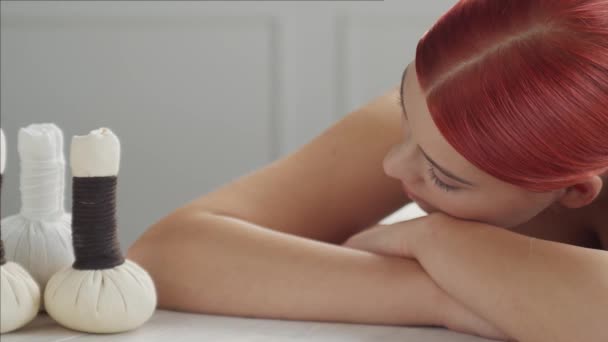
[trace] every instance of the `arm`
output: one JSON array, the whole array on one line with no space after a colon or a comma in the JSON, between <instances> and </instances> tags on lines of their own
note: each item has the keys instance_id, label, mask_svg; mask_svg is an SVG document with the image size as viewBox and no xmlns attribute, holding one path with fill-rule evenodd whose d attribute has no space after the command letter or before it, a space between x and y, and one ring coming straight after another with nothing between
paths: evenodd
<instances>
[{"instance_id":1,"label":"arm","mask_svg":"<svg viewBox=\"0 0 608 342\"><path fill-rule=\"evenodd\" d=\"M494 323L509 335L522 342L563 341L608 341L608 252L577 247L565 244L536 239L513 233L503 229L477 223L456 220L443 215L434 215L427 224L428 229L410 248L411 252L440 287L455 299L463 303L474 312Z\"/></svg>"},{"instance_id":2,"label":"arm","mask_svg":"<svg viewBox=\"0 0 608 342\"><path fill-rule=\"evenodd\" d=\"M279 232L236 219L208 214L184 215L179 214L163 220L156 225L128 251L128 257L147 269L156 283L160 308L207 313L285 319L385 324L442 325L435 309L445 302L444 294L425 273L417 262L395 257L381 256Z\"/></svg>"},{"instance_id":3,"label":"arm","mask_svg":"<svg viewBox=\"0 0 608 342\"><path fill-rule=\"evenodd\" d=\"M399 90L395 88L345 117L303 147L281 159L218 188L169 215L147 230L128 251L128 257L139 263L149 271L156 283L160 307L189 311L245 316L368 323L442 325L444 313L457 312L464 326L471 322L483 328L476 331L487 336L496 336L494 329L441 291L415 261L375 255L330 244L340 243L353 234L372 225L404 205L408 201L396 180L384 175L381 161L391 146L402 139L401 124L403 117L395 99ZM374 136L372 140L360 140L366 136Z\"/></svg>"}]
</instances>

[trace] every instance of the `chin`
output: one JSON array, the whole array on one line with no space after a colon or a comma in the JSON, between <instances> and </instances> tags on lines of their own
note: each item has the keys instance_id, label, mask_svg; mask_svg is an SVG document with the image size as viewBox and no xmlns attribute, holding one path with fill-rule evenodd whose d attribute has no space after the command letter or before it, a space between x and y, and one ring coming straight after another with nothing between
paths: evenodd
<instances>
[{"instance_id":1,"label":"chin","mask_svg":"<svg viewBox=\"0 0 608 342\"><path fill-rule=\"evenodd\" d=\"M430 214L436 212L440 212L440 210L421 200L417 199L413 201L422 209L422 210L428 214Z\"/></svg>"}]
</instances>

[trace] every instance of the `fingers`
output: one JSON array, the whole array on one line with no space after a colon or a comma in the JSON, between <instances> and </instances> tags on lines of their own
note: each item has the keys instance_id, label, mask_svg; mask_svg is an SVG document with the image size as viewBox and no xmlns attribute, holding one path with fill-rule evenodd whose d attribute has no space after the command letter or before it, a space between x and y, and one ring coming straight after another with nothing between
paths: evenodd
<instances>
[{"instance_id":1,"label":"fingers","mask_svg":"<svg viewBox=\"0 0 608 342\"><path fill-rule=\"evenodd\" d=\"M378 225L355 235L348 239L343 245L351 248L363 250L379 254L386 255L404 257L411 257L411 253L408 252L404 228L397 225Z\"/></svg>"}]
</instances>

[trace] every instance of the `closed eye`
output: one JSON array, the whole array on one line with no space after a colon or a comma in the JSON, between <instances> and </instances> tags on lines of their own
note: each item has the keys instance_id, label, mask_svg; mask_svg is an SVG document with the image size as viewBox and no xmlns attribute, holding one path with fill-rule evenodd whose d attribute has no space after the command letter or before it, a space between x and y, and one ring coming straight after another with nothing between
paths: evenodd
<instances>
[{"instance_id":1,"label":"closed eye","mask_svg":"<svg viewBox=\"0 0 608 342\"><path fill-rule=\"evenodd\" d=\"M437 177L433 166L430 166L428 170L430 178L437 187L446 192L454 191L459 190L459 188L451 185L447 184Z\"/></svg>"}]
</instances>

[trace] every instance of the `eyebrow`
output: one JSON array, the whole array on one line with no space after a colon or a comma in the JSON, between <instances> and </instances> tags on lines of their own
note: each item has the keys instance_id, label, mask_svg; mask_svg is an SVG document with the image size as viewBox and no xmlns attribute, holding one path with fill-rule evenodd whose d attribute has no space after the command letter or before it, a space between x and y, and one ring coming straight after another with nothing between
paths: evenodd
<instances>
[{"instance_id":1,"label":"eyebrow","mask_svg":"<svg viewBox=\"0 0 608 342\"><path fill-rule=\"evenodd\" d=\"M401 108L405 117L407 118L406 109L405 111L404 97L403 93L404 89L405 78L407 74L407 71L409 67L409 64L408 64L405 69L402 76L401 80L400 89L400 97L399 95L400 100L399 102L401 106Z\"/></svg>"},{"instance_id":2,"label":"eyebrow","mask_svg":"<svg viewBox=\"0 0 608 342\"><path fill-rule=\"evenodd\" d=\"M424 150L418 145L419 150L421 151L424 156L433 166L439 170L448 177L454 180L459 182L470 186L475 186L472 183L456 176L452 173L448 171L440 166L426 154Z\"/></svg>"}]
</instances>

